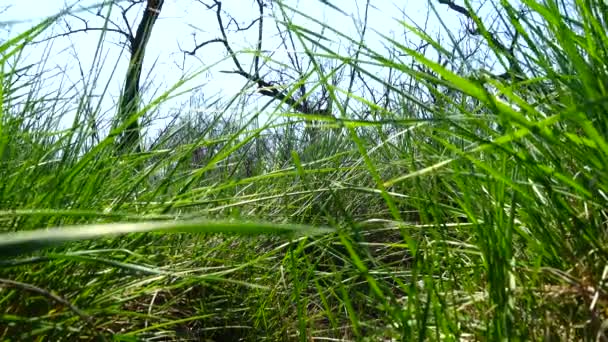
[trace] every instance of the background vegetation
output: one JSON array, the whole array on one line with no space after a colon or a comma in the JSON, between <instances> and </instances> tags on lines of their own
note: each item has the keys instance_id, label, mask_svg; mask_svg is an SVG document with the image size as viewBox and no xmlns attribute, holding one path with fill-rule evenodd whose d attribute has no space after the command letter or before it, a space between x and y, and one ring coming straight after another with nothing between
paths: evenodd
<instances>
[{"instance_id":1,"label":"background vegetation","mask_svg":"<svg viewBox=\"0 0 608 342\"><path fill-rule=\"evenodd\" d=\"M297 21L308 16L286 1L259 1L260 18L277 25L284 43L305 54L286 64L263 54L262 43L247 51L232 50L224 29L220 1L206 5L218 13L219 37L214 43L224 45L245 85L240 95L210 104L196 91L186 106L215 108L214 112L197 115L167 114L173 118L158 134L148 128L161 103L188 89L181 83L150 101L141 100L140 74L146 39L153 39L153 9L161 10L162 1L148 1L143 8L141 40L133 39L123 95L112 118L103 118L99 99L89 92L97 75L86 76L77 96L63 97L64 88L49 91L44 82L46 57L34 66L20 63L23 53L69 12L57 15L0 45L0 336L4 340L311 340L605 340L607 312L608 132L608 5L601 0L495 2L492 19L479 17L470 2L429 1L430 14L443 5L469 24L449 41L429 37L424 29L403 21L400 25L421 40L417 46L386 36L384 52L366 45L363 22L361 38L345 35L336 27L317 21L318 31ZM342 53L326 40L329 33L349 40L352 48ZM251 86L269 102L260 110L247 105ZM273 71L277 80L269 82L263 68ZM241 61L251 61L250 71Z\"/></svg>"}]
</instances>

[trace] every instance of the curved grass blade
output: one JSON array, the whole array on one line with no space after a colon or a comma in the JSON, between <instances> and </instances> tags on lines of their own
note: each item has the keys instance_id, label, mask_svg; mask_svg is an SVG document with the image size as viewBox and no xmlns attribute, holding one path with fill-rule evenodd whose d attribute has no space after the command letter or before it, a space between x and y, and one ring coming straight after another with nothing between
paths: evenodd
<instances>
[{"instance_id":1,"label":"curved grass blade","mask_svg":"<svg viewBox=\"0 0 608 342\"><path fill-rule=\"evenodd\" d=\"M137 223L101 224L61 227L44 230L24 231L0 235L0 257L9 257L27 253L46 248L60 246L69 242L104 238L133 233L145 233L149 232L168 233L226 233L246 235L260 235L264 234L293 236L294 235L314 235L332 233L334 229L326 227L320 227L292 224L279 224L263 222L233 221L196 220L188 221L160 222L156 221Z\"/></svg>"}]
</instances>

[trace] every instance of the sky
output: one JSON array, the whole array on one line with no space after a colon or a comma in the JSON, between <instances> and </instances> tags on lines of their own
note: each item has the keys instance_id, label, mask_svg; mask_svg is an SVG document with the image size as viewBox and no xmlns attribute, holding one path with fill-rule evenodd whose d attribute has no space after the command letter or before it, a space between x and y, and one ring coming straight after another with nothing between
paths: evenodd
<instances>
[{"instance_id":1,"label":"sky","mask_svg":"<svg viewBox=\"0 0 608 342\"><path fill-rule=\"evenodd\" d=\"M187 86L192 87L201 87L199 91L209 101L216 97L228 98L239 91L246 82L241 76L218 72L222 70L234 70L234 64L226 58L226 52L222 44L210 44L192 56L185 56L182 50L191 50L195 43L220 37L214 11L207 10L201 2L212 3L212 0L166 0L146 51L143 76L146 80L146 95L151 98L168 89L185 75L200 72ZM48 55L47 65L48 75L57 75L48 79L50 88L75 85L75 89L83 89L83 76L100 75L97 88L92 92L99 95L108 83L108 95L102 103L107 115L112 115L120 92L128 62L128 55L122 47L122 36L110 32L104 43L101 60L93 60L100 35L99 30L63 36L28 49L24 61L38 62L44 54ZM420 41L400 24L398 20L427 27L427 33L432 36L442 31L440 22L432 15L428 16L428 3L424 0L410 1L372 0L368 16L368 31L365 39L368 46L379 51L386 51L383 45L385 41L377 35L382 34L401 40ZM7 6L0 15L0 41L13 36L29 28L48 16L57 13L75 0L4 0L0 10ZM346 15L341 14L325 5L320 0L285 0L285 2L312 17L351 35L356 34L365 10L366 0L332 0ZM83 28L86 22L89 27L100 27L103 23L94 10L82 11L76 6L73 15L58 21L46 35L56 35L66 32L68 24L73 30ZM257 17L257 8L254 0L223 0L223 7L242 27ZM280 46L276 30L271 20L266 20L263 50L273 51L272 59L287 62L287 55ZM228 33L234 50L254 48L257 33L255 28L245 33L239 32ZM439 14L446 25L458 29L462 26L462 17L435 2ZM180 110L190 94L185 94L163 105L165 111ZM325 32L326 37L333 41L333 47L342 53L347 53L347 44L336 36ZM293 22L318 32L320 28L304 18L293 16ZM138 23L141 7L133 7L127 19L134 28ZM124 27L118 12L118 8L114 8L111 18ZM77 4L83 8L99 1L81 0ZM269 99L257 95L252 101L261 105ZM250 62L251 57L242 56L242 62ZM229 22L225 16L224 23Z\"/></svg>"}]
</instances>

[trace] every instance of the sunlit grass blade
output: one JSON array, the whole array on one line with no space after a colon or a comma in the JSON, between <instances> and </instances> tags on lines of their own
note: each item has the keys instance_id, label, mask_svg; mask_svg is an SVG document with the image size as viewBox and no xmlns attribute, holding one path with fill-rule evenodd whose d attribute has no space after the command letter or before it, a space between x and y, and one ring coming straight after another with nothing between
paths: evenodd
<instances>
[{"instance_id":1,"label":"sunlit grass blade","mask_svg":"<svg viewBox=\"0 0 608 342\"><path fill-rule=\"evenodd\" d=\"M103 224L55 228L2 234L0 242L0 255L5 257L28 253L41 249L58 246L69 242L110 237L132 233L148 233L152 232L165 233L222 233L255 235L266 234L289 235L307 234L314 235L332 233L334 229L323 227L318 227L290 224L282 224L228 221L195 220L184 222L177 221L169 222L165 221L153 222Z\"/></svg>"}]
</instances>

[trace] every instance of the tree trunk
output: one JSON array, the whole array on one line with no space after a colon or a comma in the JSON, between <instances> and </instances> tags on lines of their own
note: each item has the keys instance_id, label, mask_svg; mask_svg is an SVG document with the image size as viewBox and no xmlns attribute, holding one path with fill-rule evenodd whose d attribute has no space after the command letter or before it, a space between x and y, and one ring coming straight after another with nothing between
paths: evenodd
<instances>
[{"instance_id":1,"label":"tree trunk","mask_svg":"<svg viewBox=\"0 0 608 342\"><path fill-rule=\"evenodd\" d=\"M126 128L121 133L118 142L118 152L122 154L132 152L141 152L139 115L137 116L140 98L140 81L143 61L145 54L145 49L151 35L152 29L160 13L164 0L148 0L142 19L138 27L135 35L130 42L130 56L129 67L127 71L122 95L120 100L117 124L122 126L126 124Z\"/></svg>"}]
</instances>

